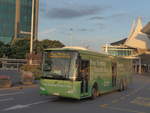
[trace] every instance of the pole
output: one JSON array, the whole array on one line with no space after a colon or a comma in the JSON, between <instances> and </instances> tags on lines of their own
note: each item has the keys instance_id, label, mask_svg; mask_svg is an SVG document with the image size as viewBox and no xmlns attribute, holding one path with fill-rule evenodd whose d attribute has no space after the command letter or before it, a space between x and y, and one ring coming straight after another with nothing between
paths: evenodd
<instances>
[{"instance_id":1,"label":"pole","mask_svg":"<svg viewBox=\"0 0 150 113\"><path fill-rule=\"evenodd\" d=\"M32 60L33 46L33 39L34 25L34 12L35 6L34 8L35 0L32 0L32 11L31 24L31 31L30 44L30 51L31 59L29 60L29 64L32 65Z\"/></svg>"},{"instance_id":2,"label":"pole","mask_svg":"<svg viewBox=\"0 0 150 113\"><path fill-rule=\"evenodd\" d=\"M108 44L106 42L105 49L105 53L109 54L108 53Z\"/></svg>"},{"instance_id":3,"label":"pole","mask_svg":"<svg viewBox=\"0 0 150 113\"><path fill-rule=\"evenodd\" d=\"M142 72L142 69L141 64L142 66L141 61L141 57L139 57L139 74L143 73Z\"/></svg>"},{"instance_id":4,"label":"pole","mask_svg":"<svg viewBox=\"0 0 150 113\"><path fill-rule=\"evenodd\" d=\"M73 41L72 43L73 37L73 28L70 28L70 38L71 42L70 40L70 46L73 46Z\"/></svg>"}]
</instances>

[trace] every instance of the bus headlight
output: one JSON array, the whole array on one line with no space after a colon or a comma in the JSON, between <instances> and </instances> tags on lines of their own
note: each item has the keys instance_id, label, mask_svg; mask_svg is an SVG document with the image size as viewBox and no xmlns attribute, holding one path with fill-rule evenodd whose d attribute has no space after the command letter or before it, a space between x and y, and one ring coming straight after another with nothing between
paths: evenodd
<instances>
[{"instance_id":1,"label":"bus headlight","mask_svg":"<svg viewBox=\"0 0 150 113\"><path fill-rule=\"evenodd\" d=\"M46 89L44 87L40 87L40 90L45 91Z\"/></svg>"},{"instance_id":2,"label":"bus headlight","mask_svg":"<svg viewBox=\"0 0 150 113\"><path fill-rule=\"evenodd\" d=\"M69 94L75 92L73 90L70 90L66 92L69 93Z\"/></svg>"}]
</instances>

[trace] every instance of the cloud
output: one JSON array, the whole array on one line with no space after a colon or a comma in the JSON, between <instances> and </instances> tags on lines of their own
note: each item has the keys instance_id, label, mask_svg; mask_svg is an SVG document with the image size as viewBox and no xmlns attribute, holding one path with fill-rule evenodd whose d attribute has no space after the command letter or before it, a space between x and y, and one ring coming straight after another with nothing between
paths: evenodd
<instances>
[{"instance_id":1,"label":"cloud","mask_svg":"<svg viewBox=\"0 0 150 113\"><path fill-rule=\"evenodd\" d=\"M49 9L46 13L46 15L48 18L57 19L68 19L77 18L90 15L99 14L97 13L101 12L107 8L107 7L90 6L89 6L80 6L76 7L69 7L57 8L53 8Z\"/></svg>"},{"instance_id":2,"label":"cloud","mask_svg":"<svg viewBox=\"0 0 150 113\"><path fill-rule=\"evenodd\" d=\"M108 19L106 20L111 19L124 19L130 15L126 13L115 13L117 14L113 14L109 16L104 16L106 17L102 16L95 16L88 19L90 20L104 20Z\"/></svg>"},{"instance_id":3,"label":"cloud","mask_svg":"<svg viewBox=\"0 0 150 113\"><path fill-rule=\"evenodd\" d=\"M129 16L129 14L125 13L116 13L118 14L113 14L110 16L107 17L110 18L114 18L112 19L117 18L124 18Z\"/></svg>"},{"instance_id":4,"label":"cloud","mask_svg":"<svg viewBox=\"0 0 150 113\"><path fill-rule=\"evenodd\" d=\"M68 30L72 31L76 31L85 32L89 31L93 31L95 30L91 28L87 29L89 28L71 28Z\"/></svg>"},{"instance_id":5,"label":"cloud","mask_svg":"<svg viewBox=\"0 0 150 113\"><path fill-rule=\"evenodd\" d=\"M77 31L85 32L90 31L94 31L94 29L81 28L77 29Z\"/></svg>"},{"instance_id":6,"label":"cloud","mask_svg":"<svg viewBox=\"0 0 150 113\"><path fill-rule=\"evenodd\" d=\"M55 32L57 30L54 28L50 28L52 29L48 29L44 31L40 32L40 34L47 34Z\"/></svg>"},{"instance_id":7,"label":"cloud","mask_svg":"<svg viewBox=\"0 0 150 113\"><path fill-rule=\"evenodd\" d=\"M88 20L101 20L105 19L105 17L99 16L94 16L96 17L92 17Z\"/></svg>"},{"instance_id":8,"label":"cloud","mask_svg":"<svg viewBox=\"0 0 150 113\"><path fill-rule=\"evenodd\" d=\"M46 38L52 35L56 32L56 29L55 28L51 28L49 29L44 30L46 31L39 32L39 37L42 38Z\"/></svg>"}]
</instances>

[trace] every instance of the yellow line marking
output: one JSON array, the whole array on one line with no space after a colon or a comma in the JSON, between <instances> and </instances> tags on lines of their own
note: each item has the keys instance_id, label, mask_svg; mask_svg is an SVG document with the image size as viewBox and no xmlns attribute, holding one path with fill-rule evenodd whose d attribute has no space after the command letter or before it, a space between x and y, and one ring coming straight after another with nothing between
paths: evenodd
<instances>
[{"instance_id":1,"label":"yellow line marking","mask_svg":"<svg viewBox=\"0 0 150 113\"><path fill-rule=\"evenodd\" d=\"M146 113L144 112L138 111L130 109L126 109L113 107L102 107L105 108L112 109L113 110L122 111L134 113Z\"/></svg>"},{"instance_id":2,"label":"yellow line marking","mask_svg":"<svg viewBox=\"0 0 150 113\"><path fill-rule=\"evenodd\" d=\"M99 106L102 107L104 108L109 106L107 105L109 104L103 104Z\"/></svg>"}]
</instances>

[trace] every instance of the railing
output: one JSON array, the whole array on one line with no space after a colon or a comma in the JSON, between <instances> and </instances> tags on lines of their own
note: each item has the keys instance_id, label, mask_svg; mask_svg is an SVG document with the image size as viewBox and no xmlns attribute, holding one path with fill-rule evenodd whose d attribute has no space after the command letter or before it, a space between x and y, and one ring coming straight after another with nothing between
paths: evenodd
<instances>
[{"instance_id":1,"label":"railing","mask_svg":"<svg viewBox=\"0 0 150 113\"><path fill-rule=\"evenodd\" d=\"M23 59L12 59L0 58L0 70L14 70L19 71L19 70L22 65L27 63L27 60Z\"/></svg>"}]
</instances>

